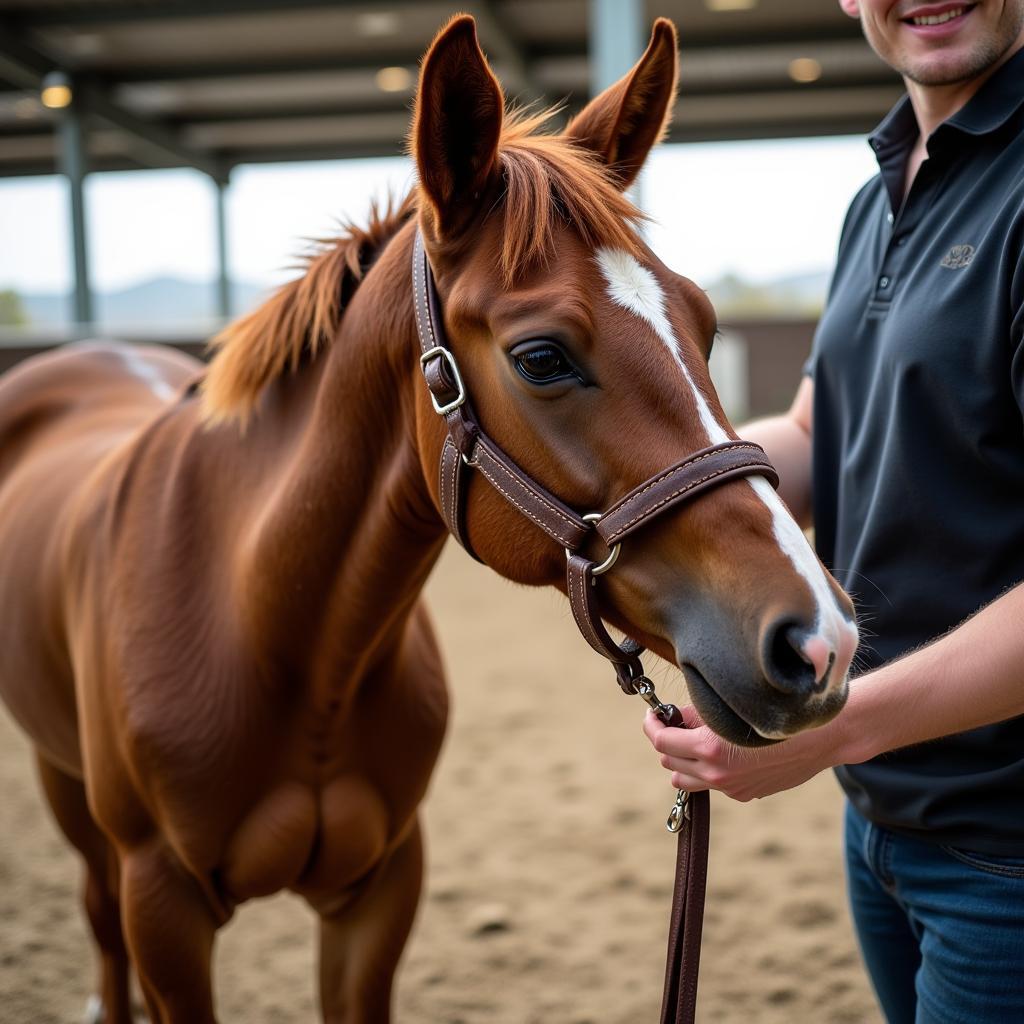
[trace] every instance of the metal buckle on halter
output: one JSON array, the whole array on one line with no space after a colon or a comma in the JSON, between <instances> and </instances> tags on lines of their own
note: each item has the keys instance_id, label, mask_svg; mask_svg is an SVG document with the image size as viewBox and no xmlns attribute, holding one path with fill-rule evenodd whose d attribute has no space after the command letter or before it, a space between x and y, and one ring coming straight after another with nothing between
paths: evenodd
<instances>
[{"instance_id":1,"label":"metal buckle on halter","mask_svg":"<svg viewBox=\"0 0 1024 1024\"><path fill-rule=\"evenodd\" d=\"M593 583L593 578L605 573L613 567L619 555L621 544L616 542L611 548L609 554L603 562L590 568L590 573ZM584 522L598 522L602 517L603 513L589 513L581 517ZM567 560L572 557L573 553L569 548L564 548Z\"/></svg>"},{"instance_id":2,"label":"metal buckle on halter","mask_svg":"<svg viewBox=\"0 0 1024 1024\"><path fill-rule=\"evenodd\" d=\"M437 398L429 387L432 404L436 412L441 415L446 415L458 408L466 401L467 393L454 356L450 351L442 346L435 346L422 354L420 358L421 367L425 370L427 363L435 358L440 358L445 363L451 374L458 392L457 396L451 401L443 405L439 403Z\"/></svg>"}]
</instances>

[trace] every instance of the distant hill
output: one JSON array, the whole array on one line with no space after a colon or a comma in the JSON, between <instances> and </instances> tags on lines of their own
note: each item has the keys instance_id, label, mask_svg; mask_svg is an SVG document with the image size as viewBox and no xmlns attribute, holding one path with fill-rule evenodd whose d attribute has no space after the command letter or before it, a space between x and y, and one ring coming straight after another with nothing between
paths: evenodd
<instances>
[{"instance_id":1,"label":"distant hill","mask_svg":"<svg viewBox=\"0 0 1024 1024\"><path fill-rule=\"evenodd\" d=\"M159 277L121 290L97 293L95 297L97 321L104 328L166 327L209 323L215 316L215 283L189 281L172 277ZM708 286L707 290L720 316L801 315L816 316L822 308L829 279L828 272L822 271L784 277L764 283L754 284L729 273ZM21 305L31 325L42 327L65 325L70 321L70 296L59 293L19 293ZM245 313L269 294L272 289L247 282L235 282L232 287L233 314Z\"/></svg>"},{"instance_id":2,"label":"distant hill","mask_svg":"<svg viewBox=\"0 0 1024 1024\"><path fill-rule=\"evenodd\" d=\"M208 321L215 317L216 289L214 282L194 282L171 277L160 277L121 290L95 293L94 300L97 320L103 327L186 324ZM19 293L23 309L31 325L46 326L67 324L70 319L71 297L61 293ZM238 314L250 309L269 293L272 289L245 282L235 282L232 286L233 313Z\"/></svg>"}]
</instances>

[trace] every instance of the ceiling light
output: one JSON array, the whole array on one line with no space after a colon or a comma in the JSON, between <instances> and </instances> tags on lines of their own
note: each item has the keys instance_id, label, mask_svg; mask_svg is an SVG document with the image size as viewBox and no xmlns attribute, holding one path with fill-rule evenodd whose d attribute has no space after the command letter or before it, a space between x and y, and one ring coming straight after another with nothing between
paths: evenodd
<instances>
[{"instance_id":1,"label":"ceiling light","mask_svg":"<svg viewBox=\"0 0 1024 1024\"><path fill-rule=\"evenodd\" d=\"M380 69L376 72L375 79L378 88L386 92L399 92L407 90L411 87L413 79L412 73L407 68L399 66L388 66Z\"/></svg>"},{"instance_id":2,"label":"ceiling light","mask_svg":"<svg viewBox=\"0 0 1024 1024\"><path fill-rule=\"evenodd\" d=\"M705 5L708 10L715 12L720 12L750 10L754 8L758 5L759 0L704 0Z\"/></svg>"},{"instance_id":3,"label":"ceiling light","mask_svg":"<svg viewBox=\"0 0 1024 1024\"><path fill-rule=\"evenodd\" d=\"M397 34L400 27L400 20L397 13L389 11L364 12L356 17L357 29L362 36L369 37L379 37Z\"/></svg>"},{"instance_id":4,"label":"ceiling light","mask_svg":"<svg viewBox=\"0 0 1024 1024\"><path fill-rule=\"evenodd\" d=\"M823 69L821 63L813 58L802 57L792 60L789 65L788 70L789 75L792 80L799 83L810 83L816 81L821 77Z\"/></svg>"},{"instance_id":5,"label":"ceiling light","mask_svg":"<svg viewBox=\"0 0 1024 1024\"><path fill-rule=\"evenodd\" d=\"M40 99L44 106L51 109L61 109L70 105L73 97L71 84L66 74L58 70L47 74L43 79L41 86Z\"/></svg>"}]
</instances>

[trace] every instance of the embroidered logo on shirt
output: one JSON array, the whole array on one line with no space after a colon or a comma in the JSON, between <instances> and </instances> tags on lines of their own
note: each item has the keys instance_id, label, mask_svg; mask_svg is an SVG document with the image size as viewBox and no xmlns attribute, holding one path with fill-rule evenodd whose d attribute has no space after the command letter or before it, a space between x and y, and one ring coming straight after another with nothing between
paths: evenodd
<instances>
[{"instance_id":1,"label":"embroidered logo on shirt","mask_svg":"<svg viewBox=\"0 0 1024 1024\"><path fill-rule=\"evenodd\" d=\"M960 269L969 265L972 261L975 253L975 249L972 245L966 244L960 244L952 247L942 260L940 265L950 269Z\"/></svg>"}]
</instances>

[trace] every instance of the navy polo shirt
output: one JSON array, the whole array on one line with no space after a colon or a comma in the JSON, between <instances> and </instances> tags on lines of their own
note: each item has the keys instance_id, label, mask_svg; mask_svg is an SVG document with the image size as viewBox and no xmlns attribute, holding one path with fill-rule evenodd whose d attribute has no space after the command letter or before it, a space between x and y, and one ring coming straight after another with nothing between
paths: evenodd
<instances>
[{"instance_id":1,"label":"navy polo shirt","mask_svg":"<svg viewBox=\"0 0 1024 1024\"><path fill-rule=\"evenodd\" d=\"M854 598L865 631L858 664L870 670L940 636L1024 578L1024 50L998 70L963 109L937 128L927 142L928 156L904 201L904 166L919 133L908 97L902 99L870 138L881 171L854 198L842 232L836 269L807 370L814 377L813 486L817 546L823 561ZM839 768L838 778L855 805L868 819L905 833L982 852L1024 854L1024 716L886 754L864 764ZM966 690L978 684L970 661L953 667ZM912 717L913 706L895 711Z\"/></svg>"}]
</instances>

